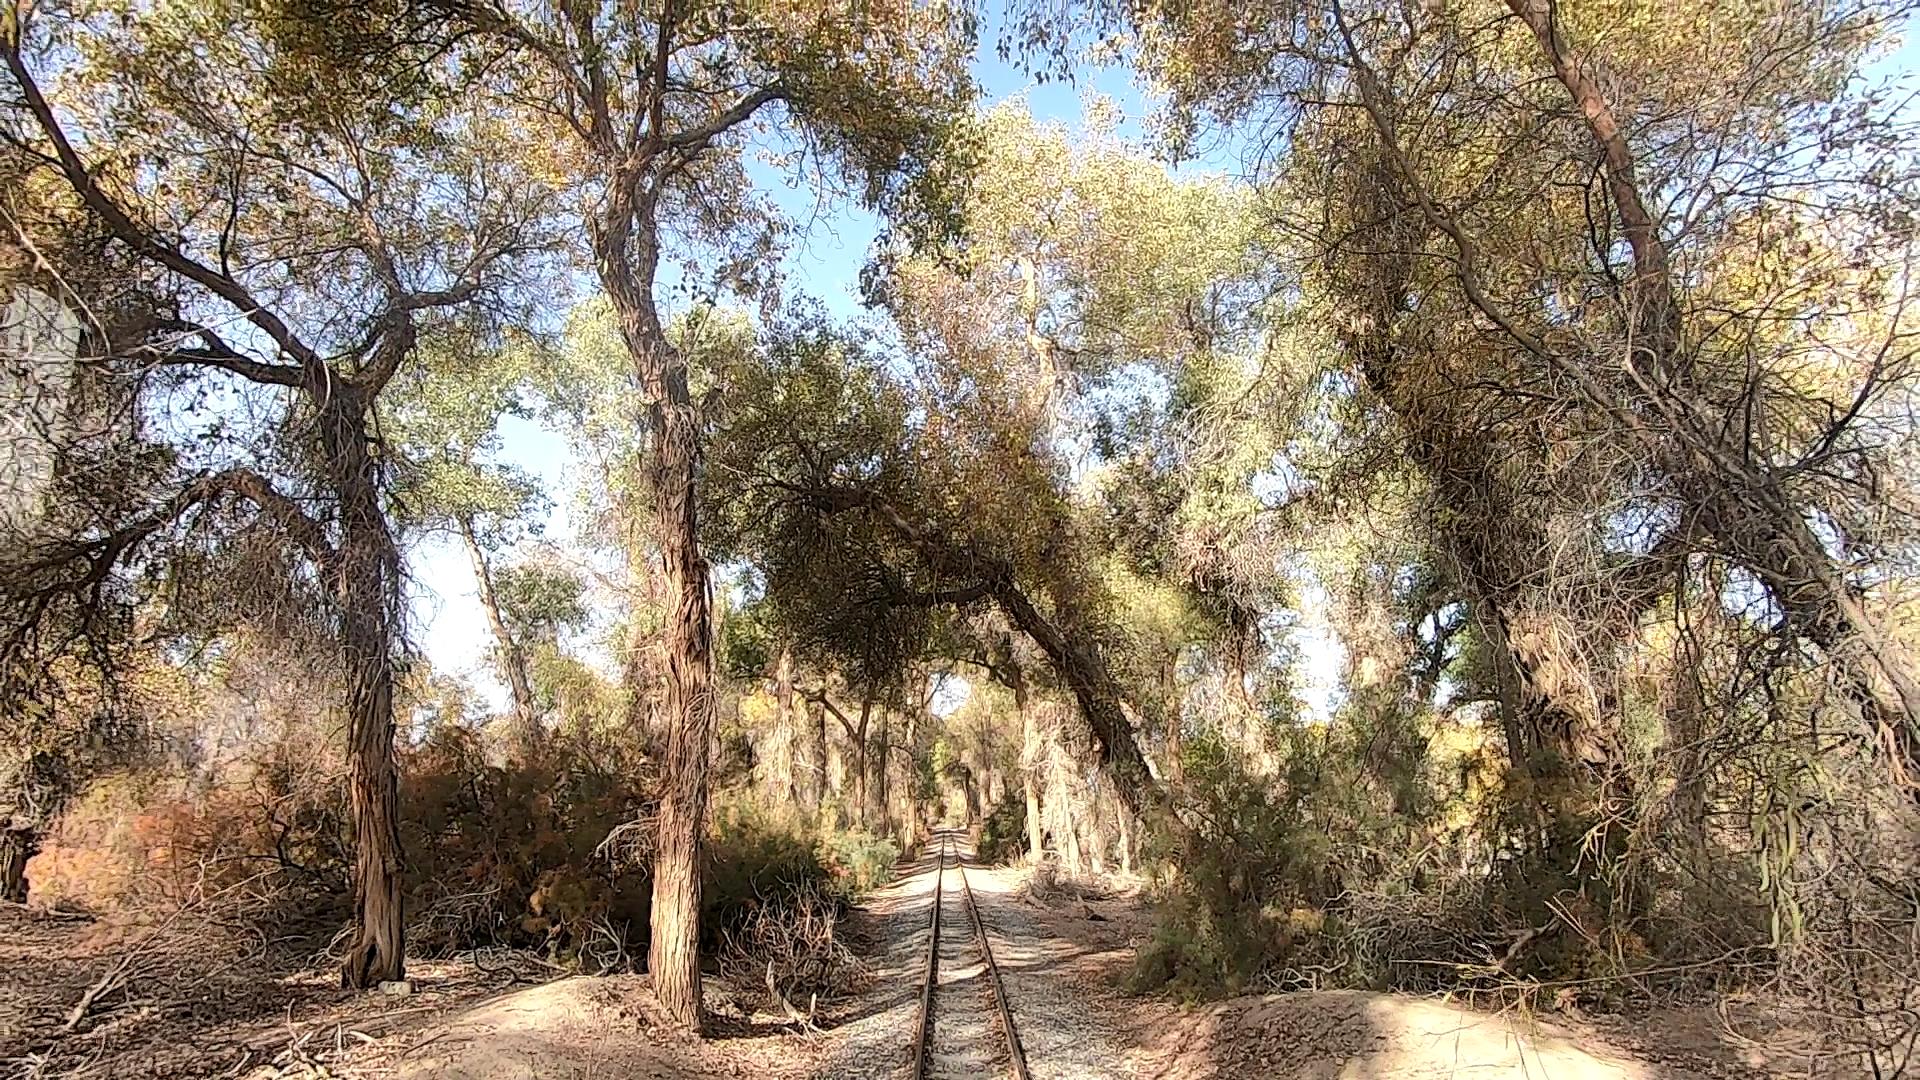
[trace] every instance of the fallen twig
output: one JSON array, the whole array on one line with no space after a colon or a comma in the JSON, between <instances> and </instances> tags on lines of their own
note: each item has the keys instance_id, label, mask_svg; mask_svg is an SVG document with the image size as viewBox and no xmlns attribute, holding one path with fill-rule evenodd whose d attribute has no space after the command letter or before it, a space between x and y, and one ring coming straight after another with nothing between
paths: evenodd
<instances>
[{"instance_id":1,"label":"fallen twig","mask_svg":"<svg viewBox=\"0 0 1920 1080\"><path fill-rule=\"evenodd\" d=\"M77 1029L100 998L125 986L127 973L136 954L130 952L124 955L109 967L101 976L82 996L69 1013L59 1033L63 1036L73 1033Z\"/></svg>"}]
</instances>

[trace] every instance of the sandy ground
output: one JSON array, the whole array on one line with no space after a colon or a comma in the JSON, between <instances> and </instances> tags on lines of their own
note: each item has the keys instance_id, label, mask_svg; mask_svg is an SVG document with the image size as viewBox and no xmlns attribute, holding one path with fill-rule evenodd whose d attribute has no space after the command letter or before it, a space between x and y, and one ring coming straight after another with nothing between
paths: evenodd
<instances>
[{"instance_id":1,"label":"sandy ground","mask_svg":"<svg viewBox=\"0 0 1920 1080\"><path fill-rule=\"evenodd\" d=\"M208 1078L431 1077L452 1080L543 1080L551 1078L747 1077L792 1080L819 1075L814 1063L827 1047L824 1036L742 1013L720 980L709 980L712 1038L703 1042L670 1033L654 1012L644 976L554 978L550 969L511 954L408 964L412 991L404 996L342 992L333 968L276 969L244 951L226 949L219 936L177 927L160 941L102 924L0 906L0 1078ZM75 1004L130 952L125 986L102 994L72 1031L62 1031Z\"/></svg>"},{"instance_id":2,"label":"sandy ground","mask_svg":"<svg viewBox=\"0 0 1920 1080\"><path fill-rule=\"evenodd\" d=\"M434 1078L480 1080L751 1077L755 1080L889 1080L907 1075L935 864L925 856L848 918L844 932L868 965L858 993L822 1009L813 1031L740 1011L723 982L708 981L713 1036L702 1042L673 1034L658 1020L644 976L548 979L546 968L505 957L410 965L414 991L406 996L348 994L334 987L332 970L270 970L242 951L175 933L164 948L105 926L0 905L0 1077ZM1704 1010L1549 1022L1400 995L1327 992L1237 998L1188 1009L1163 1000L1125 996L1117 989L1147 924L1139 897L1124 887L1090 894L1085 905L1057 892L1046 904L1028 897L1023 870L973 868L967 872L1003 976L1033 1077L1043 1080L1428 1080L1655 1080L1808 1074L1806 1062L1767 1053L1730 1030L1726 1016ZM70 1031L61 1032L74 1006L132 946L140 946L122 984L101 995ZM943 915L972 938L957 900Z\"/></svg>"}]
</instances>

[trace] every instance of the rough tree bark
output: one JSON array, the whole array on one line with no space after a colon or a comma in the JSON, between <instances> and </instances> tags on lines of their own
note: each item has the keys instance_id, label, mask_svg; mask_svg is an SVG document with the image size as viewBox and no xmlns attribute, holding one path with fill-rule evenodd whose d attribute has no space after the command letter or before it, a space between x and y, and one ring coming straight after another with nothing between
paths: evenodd
<instances>
[{"instance_id":1,"label":"rough tree bark","mask_svg":"<svg viewBox=\"0 0 1920 1080\"><path fill-rule=\"evenodd\" d=\"M393 653L400 614L399 559L380 499L380 478L367 427L375 398L416 345L415 311L460 304L478 288L476 281L429 292L410 292L376 229L361 251L388 293L389 308L375 319L363 346L344 355L325 358L229 273L197 261L166 237L149 232L96 183L24 64L17 40L0 37L0 52L68 182L109 233L143 259L173 275L193 282L230 307L273 347L274 360L264 361L242 354L209 328L182 322L187 338L167 362L217 368L253 382L300 392L312 406L322 472L337 503L337 543L329 540L327 528L257 475L238 469L201 480L181 497L195 501L223 492L247 497L308 555L334 597L337 641L345 672L350 814L354 833L357 936L342 968L343 983L352 988L405 977L393 705Z\"/></svg>"},{"instance_id":2,"label":"rough tree bark","mask_svg":"<svg viewBox=\"0 0 1920 1080\"><path fill-rule=\"evenodd\" d=\"M869 828L869 794L871 786L871 767L869 741L870 722L873 702L870 694L863 692L857 727L849 727L848 732L854 751L855 792L853 800L855 821L862 829Z\"/></svg>"},{"instance_id":3,"label":"rough tree bark","mask_svg":"<svg viewBox=\"0 0 1920 1080\"><path fill-rule=\"evenodd\" d=\"M0 901L25 904L29 894L30 883L26 873L27 864L37 849L37 832L31 828L8 824L0 827Z\"/></svg>"},{"instance_id":4,"label":"rough tree bark","mask_svg":"<svg viewBox=\"0 0 1920 1080\"><path fill-rule=\"evenodd\" d=\"M804 729L808 743L810 783L808 807L817 812L822 806L827 789L828 764L826 712L819 702L808 701Z\"/></svg>"},{"instance_id":5,"label":"rough tree bark","mask_svg":"<svg viewBox=\"0 0 1920 1080\"><path fill-rule=\"evenodd\" d=\"M786 775L785 780L789 798L795 805L805 805L804 784L802 780L802 723L796 721L795 696L793 681L793 662L790 649L783 646L776 661L774 676L778 726L785 740Z\"/></svg>"},{"instance_id":6,"label":"rough tree bark","mask_svg":"<svg viewBox=\"0 0 1920 1080\"><path fill-rule=\"evenodd\" d=\"M702 456L700 416L691 396L686 358L667 340L652 293L659 260L655 192L624 167L617 169L595 224L593 239L600 278L615 311L636 376L649 402L650 416L646 456L666 601L662 632L667 671L663 708L666 732L653 881L652 934L648 962L654 994L674 1021L696 1032L704 1027L698 920L701 903L712 715L712 629L708 566L700 550L696 488Z\"/></svg>"},{"instance_id":7,"label":"rough tree bark","mask_svg":"<svg viewBox=\"0 0 1920 1080\"><path fill-rule=\"evenodd\" d=\"M359 386L334 387L320 416L320 440L341 513L338 558L341 648L347 676L348 753L351 821L355 840L355 887L359 934L343 963L342 984L355 989L404 979L404 918L398 802L398 767L394 752L393 653L399 598L399 557L380 504L378 482L365 424L368 405Z\"/></svg>"},{"instance_id":8,"label":"rough tree bark","mask_svg":"<svg viewBox=\"0 0 1920 1080\"><path fill-rule=\"evenodd\" d=\"M1044 855L1044 829L1042 820L1039 781L1037 773L1041 753L1036 720L1023 672L1017 666L1013 670L1014 694L1022 729L1021 768L1029 859L1037 864Z\"/></svg>"},{"instance_id":9,"label":"rough tree bark","mask_svg":"<svg viewBox=\"0 0 1920 1080\"><path fill-rule=\"evenodd\" d=\"M880 711L878 727L875 738L875 754L872 762L873 778L872 788L874 816L870 827L877 833L886 834L891 832L889 793L889 768L891 728L890 712L884 705Z\"/></svg>"}]
</instances>

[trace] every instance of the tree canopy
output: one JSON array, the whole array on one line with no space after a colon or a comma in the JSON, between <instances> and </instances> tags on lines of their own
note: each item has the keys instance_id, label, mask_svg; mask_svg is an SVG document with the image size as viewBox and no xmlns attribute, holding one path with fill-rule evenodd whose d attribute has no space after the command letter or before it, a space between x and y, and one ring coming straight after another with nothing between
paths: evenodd
<instances>
[{"instance_id":1,"label":"tree canopy","mask_svg":"<svg viewBox=\"0 0 1920 1080\"><path fill-rule=\"evenodd\" d=\"M247 820L194 856L275 866L276 906L351 927L326 953L350 988L405 984L409 942L450 954L490 933L574 966L643 965L670 1021L700 1032L711 1018L703 979L754 973L787 1012L841 976L841 952L767 960L768 910L814 929L942 819L979 824L984 851L1084 875L1139 872L1158 908L1135 978L1186 995L1323 986L1561 994L1560 1004L1764 983L1879 1069L1912 1026L1920 710L1913 274L1920 191L1911 89L1880 77L1910 13L1903 2L1393 4L1363 0L1027 5L990 13L934 0L840 6L780 0L434 0L367 4L154 0L139 4L18 3L0 18L0 345L5 348L0 574L0 897L26 899L29 860L124 776L177 778L186 810ZM982 79L1018 69L1036 80L1125 72L1136 90L1036 116L1037 89L988 102ZM838 227L873 239L841 268L861 295L832 296L792 255ZM472 589L436 621L418 593L451 564ZM444 620L472 619L480 652L447 661Z\"/></svg>"}]
</instances>

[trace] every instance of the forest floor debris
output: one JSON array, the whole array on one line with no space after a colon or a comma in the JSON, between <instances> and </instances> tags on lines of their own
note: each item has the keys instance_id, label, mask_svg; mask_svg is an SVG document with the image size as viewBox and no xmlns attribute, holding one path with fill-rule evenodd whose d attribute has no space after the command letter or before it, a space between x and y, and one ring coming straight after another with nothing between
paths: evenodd
<instances>
[{"instance_id":1,"label":"forest floor debris","mask_svg":"<svg viewBox=\"0 0 1920 1080\"><path fill-rule=\"evenodd\" d=\"M418 1077L525 1080L544 1077L807 1077L819 1038L737 1003L758 1000L758 992L735 993L726 980L710 980L711 1040L666 1035L642 976L556 978L553 968L533 957L501 951L444 961L409 961L409 995L344 992L332 967L275 967L254 953L224 951L217 936L180 926L162 940L147 940L134 963L126 964L128 932L115 924L37 913L16 906L0 909L0 1077L40 1080L144 1076L262 1080L297 1077ZM124 963L120 986L91 996L82 1022L63 1032L78 1003Z\"/></svg>"},{"instance_id":2,"label":"forest floor debris","mask_svg":"<svg viewBox=\"0 0 1920 1080\"><path fill-rule=\"evenodd\" d=\"M272 969L254 952L221 948L220 939L181 925L156 941L147 931L12 906L0 908L0 1075L25 1078L146 1076L271 1079L294 1077L498 1080L556 1077L753 1077L757 1080L880 1080L903 1074L934 863L923 857L851 914L845 926L869 971L860 993L822 1007L812 1030L763 1010L760 989L710 979L711 1036L706 1042L668 1033L641 976L555 978L552 966L507 953L409 965L409 996L339 991L332 969ZM1578 1018L1497 1013L1415 996L1332 991L1240 997L1191 1008L1119 990L1148 921L1141 892L1131 884L1051 892L1052 904L1035 898L1022 867L968 871L1035 1077L1141 1080L1501 1077L1559 1080L1640 1080L1841 1074L1781 1047L1793 1043L1782 1018L1750 1004ZM82 1020L63 1032L83 999ZM111 990L92 991L117 970Z\"/></svg>"}]
</instances>

